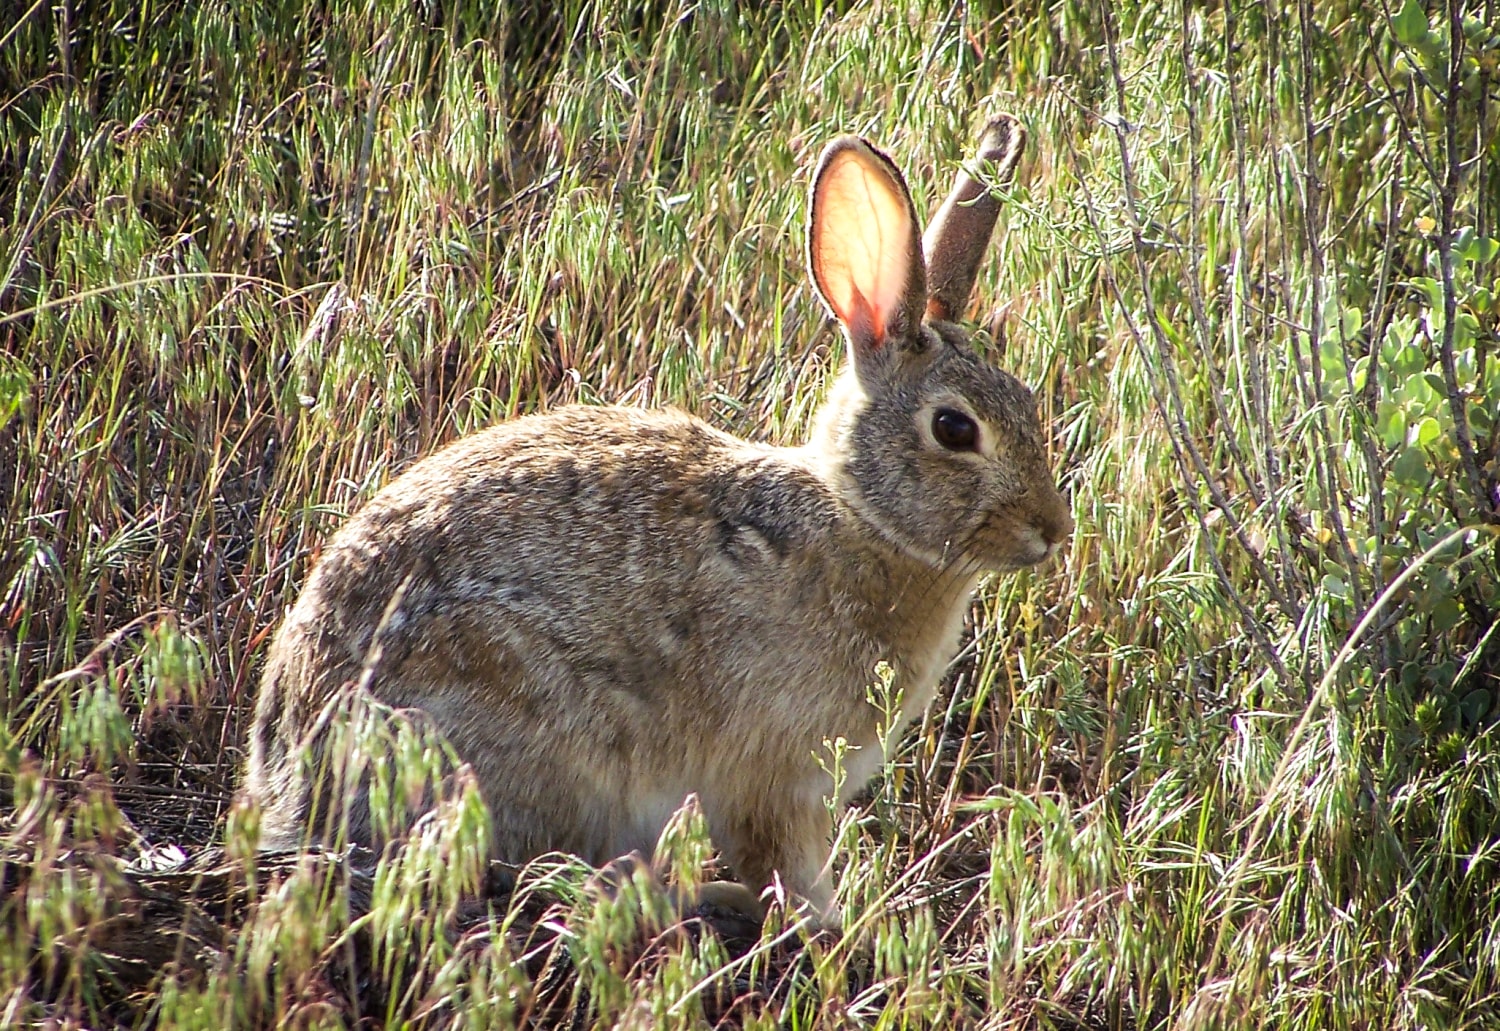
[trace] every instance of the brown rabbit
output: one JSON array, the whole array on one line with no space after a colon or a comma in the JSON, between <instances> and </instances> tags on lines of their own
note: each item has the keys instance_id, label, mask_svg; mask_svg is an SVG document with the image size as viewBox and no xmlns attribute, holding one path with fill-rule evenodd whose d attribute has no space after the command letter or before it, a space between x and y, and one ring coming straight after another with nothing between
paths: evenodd
<instances>
[{"instance_id":1,"label":"brown rabbit","mask_svg":"<svg viewBox=\"0 0 1500 1031\"><path fill-rule=\"evenodd\" d=\"M1052 554L1073 528L1068 506L1052 483L1033 397L1019 381L979 359L954 321L964 309L999 209L983 185L964 173L923 237L903 177L885 154L848 135L826 148L813 179L807 261L820 297L845 330L851 356L803 447L783 448L739 440L679 411L575 406L498 425L452 444L392 481L332 538L270 649L251 736L246 790L263 806L263 847L292 847L302 840L318 786L306 755L320 751L329 703L356 680L388 706L421 708L471 766L491 810L496 858L518 862L552 849L574 852L597 864L633 851L649 854L664 823L689 793L697 792L713 838L742 883L756 893L778 872L789 891L830 913L828 776L815 757L840 735L852 745L843 796L858 790L882 762L869 688L880 660L894 668L905 721L922 713L953 653L979 575L1033 564ZM1004 115L988 124L979 153L1003 180L1012 174L1025 140L1020 123ZM371 838L366 800L342 797L354 837Z\"/></svg>"}]
</instances>

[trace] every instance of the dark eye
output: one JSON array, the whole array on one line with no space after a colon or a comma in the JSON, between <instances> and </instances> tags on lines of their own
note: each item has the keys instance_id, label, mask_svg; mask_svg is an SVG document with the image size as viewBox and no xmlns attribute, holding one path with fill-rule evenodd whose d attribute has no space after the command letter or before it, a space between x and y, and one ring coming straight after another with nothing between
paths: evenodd
<instances>
[{"instance_id":1,"label":"dark eye","mask_svg":"<svg viewBox=\"0 0 1500 1031\"><path fill-rule=\"evenodd\" d=\"M939 409L933 416L932 429L934 437L943 447L953 451L976 450L978 441L978 428L973 419L961 412L951 409Z\"/></svg>"}]
</instances>

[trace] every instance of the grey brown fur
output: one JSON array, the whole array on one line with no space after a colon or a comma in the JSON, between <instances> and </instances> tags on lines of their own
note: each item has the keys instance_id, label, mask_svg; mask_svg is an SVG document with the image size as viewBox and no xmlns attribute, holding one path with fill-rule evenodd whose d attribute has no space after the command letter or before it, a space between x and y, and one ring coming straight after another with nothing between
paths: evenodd
<instances>
[{"instance_id":1,"label":"grey brown fur","mask_svg":"<svg viewBox=\"0 0 1500 1031\"><path fill-rule=\"evenodd\" d=\"M742 882L756 893L778 873L790 891L827 914L832 902L826 875L829 778L813 758L839 735L855 745L844 794L855 792L882 762L868 690L881 659L895 669L906 721L922 713L954 651L978 576L1041 561L1072 531L1068 507L1053 485L1033 400L1019 381L979 359L955 324L926 320L925 269L906 186L890 161L861 140L846 136L829 145L814 179L809 251L815 285L847 333L852 357L802 448L746 443L679 412L579 406L508 422L461 440L414 466L379 493L332 538L271 647L254 718L246 789L263 807L263 847L292 847L304 839L312 794L300 756L319 745L321 711L361 674L371 693L389 706L422 708L473 769L494 818L495 855L515 862L558 848L600 863L635 850L649 854L665 821L690 791L698 794L713 837ZM924 263L944 271L943 298L966 298L995 218L984 212L938 242ZM973 450L950 451L935 438L938 411L971 416L980 431ZM1005 115L990 126L1009 142L998 171L1008 177L1021 150L1021 126ZM371 837L364 800L353 798L351 833Z\"/></svg>"}]
</instances>

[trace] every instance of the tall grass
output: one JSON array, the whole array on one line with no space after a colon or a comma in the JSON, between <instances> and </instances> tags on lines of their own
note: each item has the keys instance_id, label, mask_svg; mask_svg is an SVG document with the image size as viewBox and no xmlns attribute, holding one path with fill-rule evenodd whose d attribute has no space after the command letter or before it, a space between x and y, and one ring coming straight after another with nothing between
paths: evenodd
<instances>
[{"instance_id":1,"label":"tall grass","mask_svg":"<svg viewBox=\"0 0 1500 1031\"><path fill-rule=\"evenodd\" d=\"M1500 595L1496 559L1500 19L1492 1L1208 5L1063 0L1047 5L658 3L152 5L66 2L15 7L0 29L0 754L0 1022L193 1026L353 1023L822 1026L1456 1028L1500 1025ZM943 696L836 834L847 937L811 940L778 919L739 937L670 925L658 887L643 877L608 895L568 856L539 860L506 892L480 892L485 813L460 779L407 848L364 866L341 855L254 862L255 812L231 803L259 656L326 537L346 513L417 456L484 424L565 402L680 405L735 433L796 442L843 355L801 268L806 174L826 138L853 129L889 147L925 207L948 185L986 103L1019 113L1033 138L971 313L1006 365L1035 387L1079 526L1063 563L988 584ZM686 812L663 845L685 871L702 859L702 823Z\"/></svg>"}]
</instances>

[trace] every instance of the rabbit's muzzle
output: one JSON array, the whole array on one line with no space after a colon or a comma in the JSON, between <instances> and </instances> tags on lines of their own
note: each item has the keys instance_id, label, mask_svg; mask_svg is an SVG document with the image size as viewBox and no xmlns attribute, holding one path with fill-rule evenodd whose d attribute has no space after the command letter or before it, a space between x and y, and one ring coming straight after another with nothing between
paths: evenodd
<instances>
[{"instance_id":1,"label":"rabbit's muzzle","mask_svg":"<svg viewBox=\"0 0 1500 1031\"><path fill-rule=\"evenodd\" d=\"M1057 490L1052 489L1046 505L1036 516L1031 528L1038 536L1044 547L1043 553L1036 561L1054 556L1072 533L1075 525L1068 503Z\"/></svg>"},{"instance_id":2,"label":"rabbit's muzzle","mask_svg":"<svg viewBox=\"0 0 1500 1031\"><path fill-rule=\"evenodd\" d=\"M988 514L974 533L971 545L965 550L984 566L999 571L1019 569L1039 563L1057 554L1074 529L1074 522L1065 498L1049 486L1044 497L1028 496Z\"/></svg>"}]
</instances>

